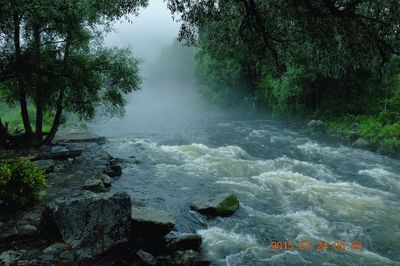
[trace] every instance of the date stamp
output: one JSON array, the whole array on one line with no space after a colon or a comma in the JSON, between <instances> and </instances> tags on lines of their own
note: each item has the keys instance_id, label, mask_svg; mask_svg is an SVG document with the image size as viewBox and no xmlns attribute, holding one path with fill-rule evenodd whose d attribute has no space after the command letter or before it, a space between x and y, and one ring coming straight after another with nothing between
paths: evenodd
<instances>
[{"instance_id":1,"label":"date stamp","mask_svg":"<svg viewBox=\"0 0 400 266\"><path fill-rule=\"evenodd\" d=\"M343 241L336 241L329 243L330 242L318 241L317 242L307 241L294 242L288 241L271 241L271 251L288 251L292 250L307 251L315 251L319 252L326 251L363 251L364 249L363 242L358 241L354 241L347 243Z\"/></svg>"}]
</instances>

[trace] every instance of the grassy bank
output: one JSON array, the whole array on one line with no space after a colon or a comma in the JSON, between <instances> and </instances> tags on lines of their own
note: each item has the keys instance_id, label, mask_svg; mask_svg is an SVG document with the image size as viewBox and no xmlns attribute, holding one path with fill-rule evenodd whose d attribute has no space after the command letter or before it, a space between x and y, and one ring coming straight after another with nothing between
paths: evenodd
<instances>
[{"instance_id":1,"label":"grassy bank","mask_svg":"<svg viewBox=\"0 0 400 266\"><path fill-rule=\"evenodd\" d=\"M3 124L8 124L9 132L14 133L24 129L23 124L20 112L19 106L10 106L0 101L0 117ZM52 124L52 120L51 116L45 112L43 120L43 132L49 132ZM29 104L28 108L29 114L30 119L32 127L35 131L35 114L36 110L33 104Z\"/></svg>"},{"instance_id":2,"label":"grassy bank","mask_svg":"<svg viewBox=\"0 0 400 266\"><path fill-rule=\"evenodd\" d=\"M377 115L349 115L325 121L327 125L327 133L333 135L337 135L350 140L355 140L361 138L368 142L368 148L381 153L396 155L400 155L400 120L398 119L394 120L390 119L383 112Z\"/></svg>"}]
</instances>

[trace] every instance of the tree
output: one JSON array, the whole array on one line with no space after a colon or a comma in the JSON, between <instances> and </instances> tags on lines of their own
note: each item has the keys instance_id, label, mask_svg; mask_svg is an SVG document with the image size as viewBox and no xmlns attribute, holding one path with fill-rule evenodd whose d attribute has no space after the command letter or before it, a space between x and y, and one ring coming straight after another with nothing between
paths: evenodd
<instances>
[{"instance_id":1,"label":"tree","mask_svg":"<svg viewBox=\"0 0 400 266\"><path fill-rule=\"evenodd\" d=\"M106 108L108 112L103 112L111 115L122 114L125 101L122 96L140 88L140 80L138 74L138 62L128 49L103 49L101 42L103 33L111 29L112 22L132 13L137 13L138 8L147 6L147 0L92 1L88 0L60 1L62 0L8 1L1 0L0 7L0 88L4 98L10 103L19 102L24 126L26 139L36 145L40 145L44 142L49 143L53 138L60 124L63 109L76 113L82 118L88 119L93 118L97 111ZM27 105L28 101L33 102L36 107L36 120L34 133L29 117ZM44 113L49 113L54 117L51 130L45 134L42 131Z\"/></svg>"},{"instance_id":2,"label":"tree","mask_svg":"<svg viewBox=\"0 0 400 266\"><path fill-rule=\"evenodd\" d=\"M268 95L274 102L285 102L286 106L307 105L316 110L320 109L322 95L329 90L336 90L334 86L327 88L338 80L361 79L368 75L378 79L393 55L398 55L400 50L400 2L393 0L385 1L363 0L302 0L298 1L272 0L267 1L257 0L222 0L218 1L204 0L199 1L185 0L168 0L168 6L172 13L181 19L180 39L196 45L213 60L221 61L232 60L239 63L243 70L243 76L253 84L253 94Z\"/></svg>"}]
</instances>

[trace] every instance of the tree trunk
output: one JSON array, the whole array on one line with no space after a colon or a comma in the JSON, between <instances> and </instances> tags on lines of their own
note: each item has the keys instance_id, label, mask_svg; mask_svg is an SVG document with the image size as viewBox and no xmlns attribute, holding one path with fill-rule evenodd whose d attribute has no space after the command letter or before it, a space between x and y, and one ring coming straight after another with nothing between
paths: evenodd
<instances>
[{"instance_id":1,"label":"tree trunk","mask_svg":"<svg viewBox=\"0 0 400 266\"><path fill-rule=\"evenodd\" d=\"M23 76L23 72L22 56L20 40L20 16L16 11L14 14L14 41L16 61L16 70L19 92L19 98L21 113L22 120L24 125L25 133L29 139L31 137L33 132L31 127L27 105L26 96L27 93L25 81Z\"/></svg>"},{"instance_id":2,"label":"tree trunk","mask_svg":"<svg viewBox=\"0 0 400 266\"><path fill-rule=\"evenodd\" d=\"M42 144L43 140L43 133L42 129L43 125L43 93L42 84L40 76L37 77L36 86L36 129L35 136L36 142L35 144L39 146ZM36 64L35 62L36 67L40 68L40 35L39 26L35 25L33 30L34 38L34 57Z\"/></svg>"},{"instance_id":3,"label":"tree trunk","mask_svg":"<svg viewBox=\"0 0 400 266\"><path fill-rule=\"evenodd\" d=\"M63 110L63 106L65 91L65 85L60 88L59 96L57 100L56 114L55 115L51 129L45 140L45 144L50 144L51 142L54 138L60 124ZM64 74L66 70L68 65L68 59L72 42L72 38L71 33L68 33L67 38L64 54Z\"/></svg>"}]
</instances>

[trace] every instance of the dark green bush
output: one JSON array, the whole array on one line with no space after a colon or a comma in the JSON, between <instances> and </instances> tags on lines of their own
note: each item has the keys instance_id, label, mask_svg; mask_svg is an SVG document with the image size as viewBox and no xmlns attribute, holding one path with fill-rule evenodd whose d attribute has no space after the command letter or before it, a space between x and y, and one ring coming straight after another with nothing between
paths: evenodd
<instances>
[{"instance_id":1,"label":"dark green bush","mask_svg":"<svg viewBox=\"0 0 400 266\"><path fill-rule=\"evenodd\" d=\"M46 186L46 181L43 172L29 161L25 160L20 160L7 164L6 163L0 164L0 206L7 209L14 208L21 208L36 200L41 189Z\"/></svg>"}]
</instances>

